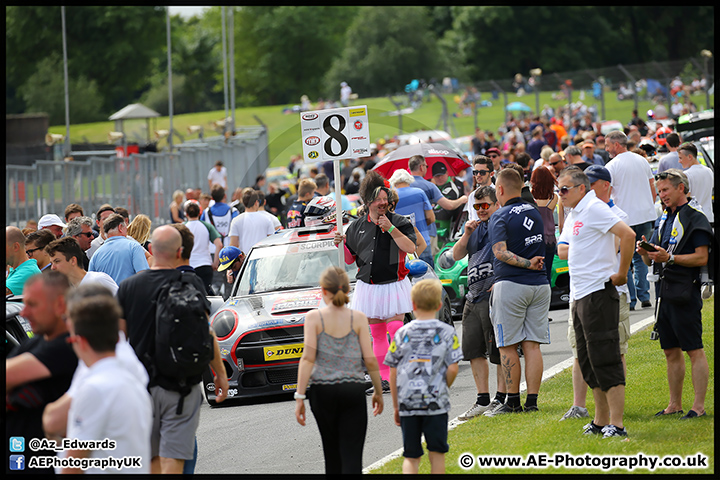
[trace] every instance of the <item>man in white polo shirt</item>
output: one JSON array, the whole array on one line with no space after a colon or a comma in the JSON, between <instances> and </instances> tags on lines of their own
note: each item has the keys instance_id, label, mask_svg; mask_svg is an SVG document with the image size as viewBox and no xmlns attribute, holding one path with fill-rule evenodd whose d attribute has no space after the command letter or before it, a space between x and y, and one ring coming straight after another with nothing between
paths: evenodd
<instances>
[{"instance_id":1,"label":"man in white polo shirt","mask_svg":"<svg viewBox=\"0 0 720 480\"><path fill-rule=\"evenodd\" d=\"M712 199L712 193L714 185L714 175L713 170L706 166L699 163L697 159L697 148L693 143L686 142L679 146L677 151L680 162L688 179L690 189L689 193L699 204L711 225L714 224L714 217Z\"/></svg>"},{"instance_id":2,"label":"man in white polo shirt","mask_svg":"<svg viewBox=\"0 0 720 480\"><path fill-rule=\"evenodd\" d=\"M605 139L606 149L612 159L606 166L613 179L612 186L612 199L628 216L628 224L635 232L637 242L644 236L649 239L657 216L654 205L656 193L652 171L646 159L639 155L627 150L627 137L622 131L616 131L608 134ZM634 311L636 302L640 301L643 308L651 307L649 288L647 277L648 270L639 254L635 253L632 260L633 270L628 272L630 297L630 309Z\"/></svg>"},{"instance_id":3,"label":"man in white polo shirt","mask_svg":"<svg viewBox=\"0 0 720 480\"><path fill-rule=\"evenodd\" d=\"M584 427L584 434L603 434L603 438L628 436L623 424L623 416L625 396L625 377L621 356L618 330L619 314L619 297L615 286L626 284L629 267L634 250L634 232L611 211L607 204L597 199L595 192L591 190L589 178L581 171L570 169L562 172L558 180L559 192L565 205L573 208L566 221L558 242L558 256L562 259L568 259L571 286L570 295L573 302L572 313L579 364L585 381L593 391L596 409L593 421ZM621 258L618 266L615 236L619 237Z\"/></svg>"}]
</instances>

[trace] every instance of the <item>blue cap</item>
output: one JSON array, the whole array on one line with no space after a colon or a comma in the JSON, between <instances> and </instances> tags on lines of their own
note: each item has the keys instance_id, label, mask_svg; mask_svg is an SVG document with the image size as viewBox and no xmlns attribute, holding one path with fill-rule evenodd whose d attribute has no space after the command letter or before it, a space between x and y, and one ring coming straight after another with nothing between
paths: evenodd
<instances>
[{"instance_id":1,"label":"blue cap","mask_svg":"<svg viewBox=\"0 0 720 480\"><path fill-rule=\"evenodd\" d=\"M590 180L590 183L593 183L598 180L604 180L612 183L612 178L610 173L608 169L600 165L595 164L586 168L584 172Z\"/></svg>"},{"instance_id":2,"label":"blue cap","mask_svg":"<svg viewBox=\"0 0 720 480\"><path fill-rule=\"evenodd\" d=\"M232 246L227 246L220 251L219 256L220 261L217 271L223 271L229 267L241 254L242 256L242 252L239 248Z\"/></svg>"}]
</instances>

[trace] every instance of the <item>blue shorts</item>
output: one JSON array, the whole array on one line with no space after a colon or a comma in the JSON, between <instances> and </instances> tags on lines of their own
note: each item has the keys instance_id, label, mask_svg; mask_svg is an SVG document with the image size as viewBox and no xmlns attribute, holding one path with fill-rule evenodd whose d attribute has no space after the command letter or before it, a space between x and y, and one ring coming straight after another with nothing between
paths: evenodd
<instances>
[{"instance_id":1,"label":"blue shorts","mask_svg":"<svg viewBox=\"0 0 720 480\"><path fill-rule=\"evenodd\" d=\"M428 450L432 452L445 453L449 451L449 446L447 442L448 430L448 413L436 415L401 416L400 418L403 440L403 456L409 458L420 458L424 453L421 441L421 435L425 436Z\"/></svg>"}]
</instances>

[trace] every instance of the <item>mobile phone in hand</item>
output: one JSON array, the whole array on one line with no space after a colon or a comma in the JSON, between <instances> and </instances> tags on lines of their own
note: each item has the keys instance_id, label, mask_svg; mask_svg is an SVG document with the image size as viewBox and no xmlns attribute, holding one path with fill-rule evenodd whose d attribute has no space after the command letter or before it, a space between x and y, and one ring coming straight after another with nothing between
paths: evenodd
<instances>
[{"instance_id":1,"label":"mobile phone in hand","mask_svg":"<svg viewBox=\"0 0 720 480\"><path fill-rule=\"evenodd\" d=\"M645 241L640 241L639 246L645 250L649 252L656 252L657 250L653 245Z\"/></svg>"}]
</instances>

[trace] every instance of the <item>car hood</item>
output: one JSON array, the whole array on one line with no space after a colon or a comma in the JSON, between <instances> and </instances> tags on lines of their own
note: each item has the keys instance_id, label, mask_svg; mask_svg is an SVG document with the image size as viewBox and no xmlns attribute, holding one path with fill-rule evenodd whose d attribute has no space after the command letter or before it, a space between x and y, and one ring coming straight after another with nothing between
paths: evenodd
<instances>
[{"instance_id":1,"label":"car hood","mask_svg":"<svg viewBox=\"0 0 720 480\"><path fill-rule=\"evenodd\" d=\"M230 298L214 314L211 319L211 324L220 338L228 336L226 331L220 331L223 317L229 318L227 311L237 319L237 326L233 330L237 333L286 325L295 325L304 323L305 314L309 311L321 307L322 301L321 288L317 288L249 295Z\"/></svg>"}]
</instances>

